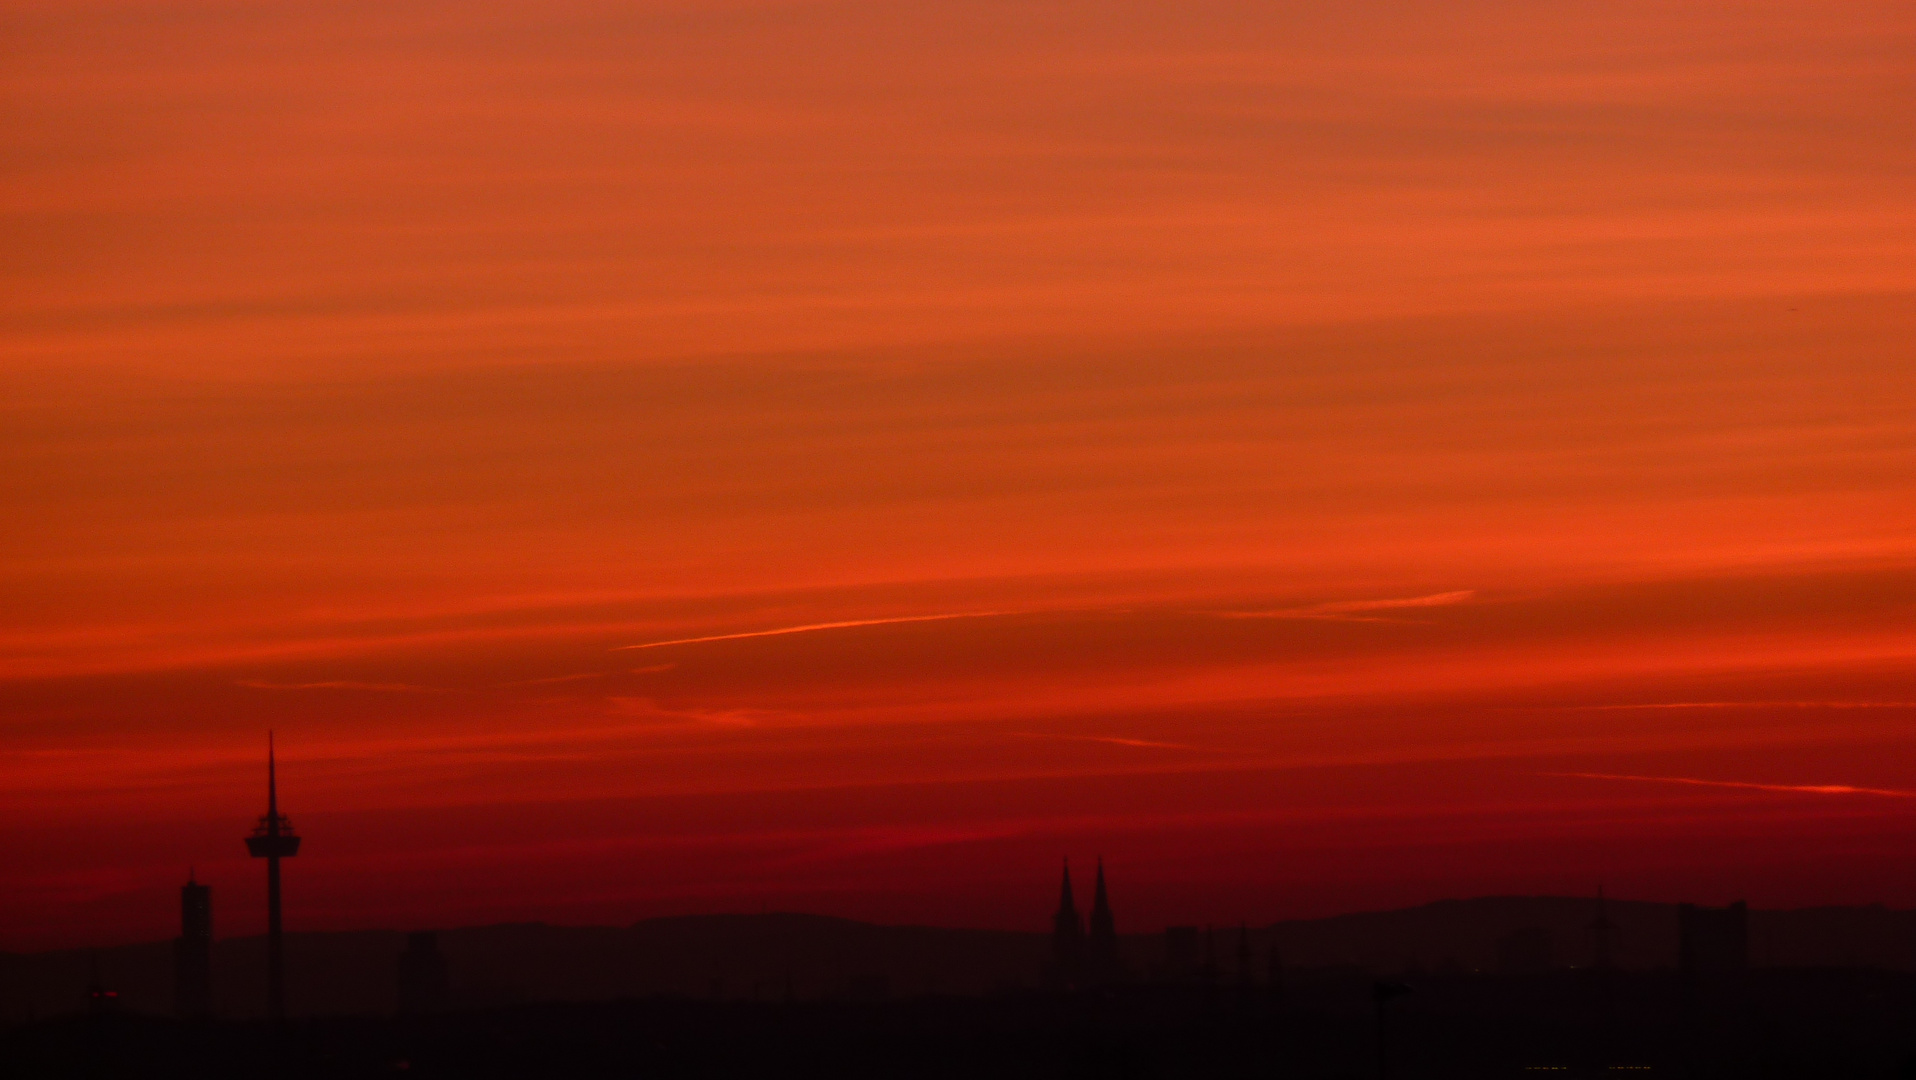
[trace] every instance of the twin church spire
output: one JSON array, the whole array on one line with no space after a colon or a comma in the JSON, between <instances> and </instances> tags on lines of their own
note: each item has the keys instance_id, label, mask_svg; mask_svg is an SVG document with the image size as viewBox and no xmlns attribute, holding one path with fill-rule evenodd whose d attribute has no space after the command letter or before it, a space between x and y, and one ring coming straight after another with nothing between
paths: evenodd
<instances>
[{"instance_id":1,"label":"twin church spire","mask_svg":"<svg viewBox=\"0 0 1916 1080\"><path fill-rule=\"evenodd\" d=\"M1068 860L1064 864L1059 906L1053 918L1053 951L1050 981L1064 987L1106 985L1120 980L1123 974L1113 916L1109 903L1101 857L1098 861L1088 929L1085 920L1080 917L1074 896Z\"/></svg>"}]
</instances>

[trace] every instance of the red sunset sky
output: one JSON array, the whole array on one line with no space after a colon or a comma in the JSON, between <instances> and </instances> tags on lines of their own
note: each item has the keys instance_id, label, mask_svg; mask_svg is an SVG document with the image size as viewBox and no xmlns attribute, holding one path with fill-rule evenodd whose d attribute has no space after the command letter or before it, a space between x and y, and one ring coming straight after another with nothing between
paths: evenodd
<instances>
[{"instance_id":1,"label":"red sunset sky","mask_svg":"<svg viewBox=\"0 0 1916 1080\"><path fill-rule=\"evenodd\" d=\"M188 866L213 885L222 936L263 927L261 873L239 841L262 809L265 732L280 738L284 804L308 845L287 870L288 928L388 928L780 909L939 925L1043 928L1060 857L1108 859L1121 929L1304 916L1486 893L1589 893L1772 906L1916 900L1916 8L1905 2L1033 0L341 0L5 0L1 7L0 511L0 950L169 937Z\"/></svg>"}]
</instances>

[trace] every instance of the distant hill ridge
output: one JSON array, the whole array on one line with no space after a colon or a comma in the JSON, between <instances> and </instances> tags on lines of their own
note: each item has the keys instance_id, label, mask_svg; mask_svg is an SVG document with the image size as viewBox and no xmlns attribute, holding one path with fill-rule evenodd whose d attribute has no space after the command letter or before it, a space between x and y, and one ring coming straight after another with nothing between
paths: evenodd
<instances>
[{"instance_id":1,"label":"distant hill ridge","mask_svg":"<svg viewBox=\"0 0 1916 1080\"><path fill-rule=\"evenodd\" d=\"M1050 946L1047 933L879 925L822 915L768 913L670 916L619 927L517 923L439 931L459 1003L477 1005L544 1000L591 1000L664 994L770 999L879 992L974 994L1035 983ZM1272 946L1289 971L1352 966L1378 972L1492 969L1498 939L1522 927L1545 930L1556 966L1588 965L1594 902L1586 897L1485 897L1272 924L1249 931L1257 976L1262 979ZM1750 912L1751 962L1757 966L1873 967L1916 971L1916 912L1873 906ZM163 1013L172 1007L171 945L160 942L93 950L0 955L0 1022L70 1011L80 1002L92 959L129 1008ZM287 936L290 1008L306 1014L386 1012L395 1008L395 963L406 936L400 931L295 932ZM1622 968L1674 966L1677 946L1676 904L1611 900L1613 957ZM255 1015L263 992L264 938L222 939L215 949L215 999L221 1016ZM1133 971L1148 975L1164 964L1162 933L1124 934L1122 950ZM1235 972L1238 928L1217 927L1216 955L1227 977Z\"/></svg>"}]
</instances>

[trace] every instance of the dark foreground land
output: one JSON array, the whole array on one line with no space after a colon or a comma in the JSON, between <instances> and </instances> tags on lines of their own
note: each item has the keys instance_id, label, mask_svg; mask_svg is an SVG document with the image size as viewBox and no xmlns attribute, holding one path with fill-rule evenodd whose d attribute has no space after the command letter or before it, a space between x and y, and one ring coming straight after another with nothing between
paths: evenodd
<instances>
[{"instance_id":1,"label":"dark foreground land","mask_svg":"<svg viewBox=\"0 0 1916 1080\"><path fill-rule=\"evenodd\" d=\"M1916 1078L1916 975L1880 971L1777 969L1696 987L1672 973L1563 972L1524 978L1442 974L1408 981L1410 992L1384 1003L1384 1062L1380 1062L1376 983L1353 974L1301 975L1281 988L1136 987L1107 992L795 1002L709 1001L669 998L578 1004L550 1003L419 1016L302 1018L277 1028L260 1021L191 1023L134 1014L56 1017L0 1032L0 1075L11 1077L944 1077L1379 1077L1418 1077L1587 1076Z\"/></svg>"}]
</instances>

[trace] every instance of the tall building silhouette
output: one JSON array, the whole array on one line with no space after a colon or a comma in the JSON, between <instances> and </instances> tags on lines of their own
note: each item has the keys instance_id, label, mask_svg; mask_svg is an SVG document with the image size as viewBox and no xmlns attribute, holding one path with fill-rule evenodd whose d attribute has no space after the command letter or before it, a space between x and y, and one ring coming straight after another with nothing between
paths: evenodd
<instances>
[{"instance_id":1,"label":"tall building silhouette","mask_svg":"<svg viewBox=\"0 0 1916 1080\"><path fill-rule=\"evenodd\" d=\"M181 933L174 941L175 1014L187 1018L207 1017L212 1011L211 975L213 938L210 887L198 883L190 872L189 881L181 887Z\"/></svg>"},{"instance_id":2,"label":"tall building silhouette","mask_svg":"<svg viewBox=\"0 0 1916 1080\"><path fill-rule=\"evenodd\" d=\"M1052 980L1065 988L1080 984L1084 968L1086 939L1085 928L1075 903L1067 859L1063 871L1059 906L1053 917Z\"/></svg>"},{"instance_id":3,"label":"tall building silhouette","mask_svg":"<svg viewBox=\"0 0 1916 1080\"><path fill-rule=\"evenodd\" d=\"M260 819L252 835L245 839L250 857L267 859L268 937L268 1014L276 1020L284 1017L284 973L283 956L280 859L297 856L300 842L289 821L278 812L276 786L276 765L272 732L269 732L269 801L267 814Z\"/></svg>"}]
</instances>

